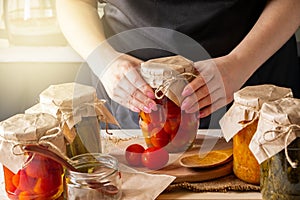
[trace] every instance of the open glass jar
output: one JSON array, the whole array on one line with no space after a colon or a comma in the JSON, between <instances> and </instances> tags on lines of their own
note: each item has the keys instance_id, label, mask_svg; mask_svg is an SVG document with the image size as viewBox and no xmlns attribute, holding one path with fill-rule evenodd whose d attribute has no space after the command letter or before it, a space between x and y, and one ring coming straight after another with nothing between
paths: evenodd
<instances>
[{"instance_id":1,"label":"open glass jar","mask_svg":"<svg viewBox=\"0 0 300 200\"><path fill-rule=\"evenodd\" d=\"M234 103L220 121L221 128L225 138L228 142L233 137L233 173L240 179L249 183L259 185L260 183L260 166L253 154L249 149L249 145L252 138L256 131L259 118L259 112L263 103L277 100L286 97L291 97L293 92L288 88L279 87L272 85L258 85L256 86L249 86L242 89L234 94Z\"/></svg>"},{"instance_id":2,"label":"open glass jar","mask_svg":"<svg viewBox=\"0 0 300 200\"><path fill-rule=\"evenodd\" d=\"M84 154L76 156L72 158L73 163L74 167L80 172L77 172L67 170L66 175L66 182L67 200L84 200L88 199L95 200L117 200L121 199L122 194L121 187L121 176L120 172L118 168L118 163L117 159L112 156L105 154L95 153L90 154Z\"/></svg>"},{"instance_id":3,"label":"open glass jar","mask_svg":"<svg viewBox=\"0 0 300 200\"><path fill-rule=\"evenodd\" d=\"M48 114L37 114L33 115L25 114L18 114L0 123L1 146L0 149L0 161L3 165L4 178L5 182L5 189L9 198L12 199L33 199L50 200L59 198L63 191L63 168L60 164L53 160L40 155L23 151L22 146L30 144L48 145L51 144L48 148L54 147L53 150L59 150L59 153L65 153L65 147L64 138L60 130L58 121L52 116Z\"/></svg>"},{"instance_id":4,"label":"open glass jar","mask_svg":"<svg viewBox=\"0 0 300 200\"><path fill-rule=\"evenodd\" d=\"M259 121L257 131L253 137L249 146L251 150L260 164L261 174L261 192L264 200L275 200L279 199L292 200L300 199L300 116L300 99L290 98L284 98L273 102L265 103L262 107Z\"/></svg>"},{"instance_id":5,"label":"open glass jar","mask_svg":"<svg viewBox=\"0 0 300 200\"><path fill-rule=\"evenodd\" d=\"M182 152L191 147L196 136L199 125L198 112L192 113L187 113L180 108L183 98L181 94L185 86L196 77L197 73L192 62L180 56L173 56L162 58L149 60L141 65L141 74L148 84L152 87L155 92L156 97L155 101L157 105L157 110L150 113L140 112L140 119L139 124L145 138L146 144L150 147L154 146L159 148L164 147L169 152Z\"/></svg>"}]
</instances>

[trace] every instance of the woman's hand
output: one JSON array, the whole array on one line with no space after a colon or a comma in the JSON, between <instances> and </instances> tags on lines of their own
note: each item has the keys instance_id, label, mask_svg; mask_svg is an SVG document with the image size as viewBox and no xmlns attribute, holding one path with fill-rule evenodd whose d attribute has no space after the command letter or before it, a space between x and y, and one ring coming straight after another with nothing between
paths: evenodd
<instances>
[{"instance_id":1,"label":"woman's hand","mask_svg":"<svg viewBox=\"0 0 300 200\"><path fill-rule=\"evenodd\" d=\"M143 111L147 113L151 113L151 110L156 110L156 104L154 100L154 93L152 89L143 79L137 71L142 61L136 58L126 54L120 54L120 56L109 64L107 68L101 78L100 78L108 94L111 99L135 112Z\"/></svg>"},{"instance_id":2,"label":"woman's hand","mask_svg":"<svg viewBox=\"0 0 300 200\"><path fill-rule=\"evenodd\" d=\"M241 77L237 72L233 72L236 67L234 67L235 63L229 56L225 56L217 58L198 62L194 63L195 67L199 71L199 76L197 77L190 83L184 88L182 94L185 98L182 104L181 108L187 112L191 113L193 112L200 111L200 118L205 117L222 107L230 103L233 99L233 93L241 88L241 87L245 81Z\"/></svg>"}]
</instances>

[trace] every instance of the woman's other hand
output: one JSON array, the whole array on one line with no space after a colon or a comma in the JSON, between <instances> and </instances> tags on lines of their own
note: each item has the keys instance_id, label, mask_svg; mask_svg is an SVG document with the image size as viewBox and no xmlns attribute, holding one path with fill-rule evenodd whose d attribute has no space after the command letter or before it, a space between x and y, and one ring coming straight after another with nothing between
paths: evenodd
<instances>
[{"instance_id":1,"label":"woman's other hand","mask_svg":"<svg viewBox=\"0 0 300 200\"><path fill-rule=\"evenodd\" d=\"M143 111L149 114L152 110L156 110L156 104L154 100L154 94L153 90L143 79L138 71L138 67L139 68L142 61L136 58L126 54L121 54L108 65L103 74L100 78L108 94L111 99L135 112Z\"/></svg>"},{"instance_id":2,"label":"woman's other hand","mask_svg":"<svg viewBox=\"0 0 300 200\"><path fill-rule=\"evenodd\" d=\"M233 68L234 63L228 55L223 57L201 61L194 63L195 67L199 71L199 76L197 77L190 83L184 88L182 94L185 98L182 104L181 108L189 113L200 111L200 118L206 117L215 111L231 102L233 99L233 93L239 89L243 85L244 81L238 74L234 73Z\"/></svg>"}]
</instances>

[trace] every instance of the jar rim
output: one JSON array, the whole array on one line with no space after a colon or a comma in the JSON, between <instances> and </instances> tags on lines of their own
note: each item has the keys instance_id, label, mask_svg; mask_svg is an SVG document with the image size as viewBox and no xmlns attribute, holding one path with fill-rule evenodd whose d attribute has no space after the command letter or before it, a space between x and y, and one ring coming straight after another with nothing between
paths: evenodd
<instances>
[{"instance_id":1,"label":"jar rim","mask_svg":"<svg viewBox=\"0 0 300 200\"><path fill-rule=\"evenodd\" d=\"M72 161L75 168L78 169L86 167L91 167L96 166L95 163L101 164L101 165L111 169L111 170L103 172L103 171L89 173L87 172L78 172L67 170L69 175L72 176L80 177L84 179L94 178L95 176L97 177L101 177L101 179L103 179L110 176L118 171L118 160L114 157L108 154L100 153L87 153L83 154L77 155L71 158Z\"/></svg>"}]
</instances>

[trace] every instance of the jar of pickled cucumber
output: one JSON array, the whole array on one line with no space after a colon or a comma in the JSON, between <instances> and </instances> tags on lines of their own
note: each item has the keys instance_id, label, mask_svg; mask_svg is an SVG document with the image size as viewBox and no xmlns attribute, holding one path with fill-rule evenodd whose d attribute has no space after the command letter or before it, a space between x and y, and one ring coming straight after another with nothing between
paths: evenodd
<instances>
[{"instance_id":1,"label":"jar of pickled cucumber","mask_svg":"<svg viewBox=\"0 0 300 200\"><path fill-rule=\"evenodd\" d=\"M250 144L250 149L260 164L261 174L260 178L261 192L264 200L275 200L279 199L292 200L300 199L300 99L290 98L285 98L269 103L265 103L262 107L257 130Z\"/></svg>"},{"instance_id":2,"label":"jar of pickled cucumber","mask_svg":"<svg viewBox=\"0 0 300 200\"><path fill-rule=\"evenodd\" d=\"M51 114L59 121L62 128L62 130L67 142L67 155L69 158L86 153L98 153L102 152L102 149L100 137L100 122L115 124L118 125L118 123L105 106L105 102L98 99L95 88L77 83L62 83L64 84L51 85L39 94L39 103L26 110L25 113L38 113L42 112Z\"/></svg>"},{"instance_id":3,"label":"jar of pickled cucumber","mask_svg":"<svg viewBox=\"0 0 300 200\"><path fill-rule=\"evenodd\" d=\"M24 151L22 146L30 144L36 144L46 146L50 148L50 150L57 151L62 154L66 153L65 146L64 137L59 127L58 121L51 114L18 114L1 122L0 123L0 138L1 142L0 151L0 161L3 165L4 179L5 188L8 198L13 200L18 199L37 199L50 200L59 198L63 191L63 167L57 162L41 155Z\"/></svg>"},{"instance_id":4,"label":"jar of pickled cucumber","mask_svg":"<svg viewBox=\"0 0 300 200\"><path fill-rule=\"evenodd\" d=\"M271 85L258 85L256 86L249 86L242 89L234 94L234 102L230 109L228 110L220 121L220 125L225 138L228 141L233 138L233 172L238 178L248 183L259 185L260 183L260 166L250 150L249 145L255 132L256 132L259 118L259 112L263 103L277 100L286 97L291 97L292 93L290 89Z\"/></svg>"},{"instance_id":5,"label":"jar of pickled cucumber","mask_svg":"<svg viewBox=\"0 0 300 200\"><path fill-rule=\"evenodd\" d=\"M74 166L78 171L78 172L67 170L66 173L66 191L68 200L84 200L88 199L95 200L119 200L122 196L122 192L121 187L122 183L121 174L119 170L118 161L115 157L107 154L95 153L90 154L81 154L70 159L74 162Z\"/></svg>"},{"instance_id":6,"label":"jar of pickled cucumber","mask_svg":"<svg viewBox=\"0 0 300 200\"><path fill-rule=\"evenodd\" d=\"M163 58L149 60L141 65L141 74L145 81L154 89L156 98L155 101L157 105L157 110L147 113L141 111L139 115L140 117L139 124L145 138L146 144L150 147L154 146L160 148L164 147L168 152L182 152L191 147L196 136L199 125L198 112L192 113L187 113L180 108L183 99L181 94L185 86L196 77L197 73L192 62L180 56L172 56Z\"/></svg>"}]
</instances>

